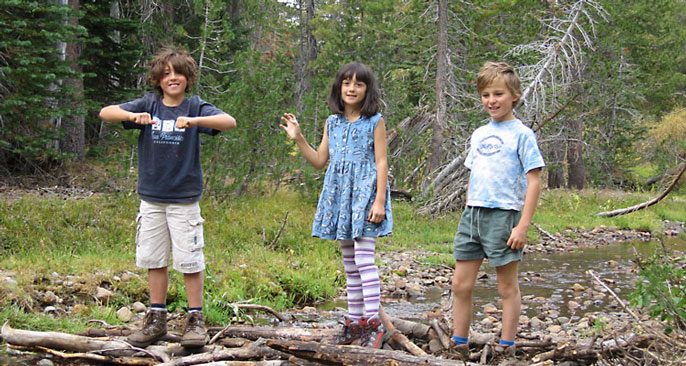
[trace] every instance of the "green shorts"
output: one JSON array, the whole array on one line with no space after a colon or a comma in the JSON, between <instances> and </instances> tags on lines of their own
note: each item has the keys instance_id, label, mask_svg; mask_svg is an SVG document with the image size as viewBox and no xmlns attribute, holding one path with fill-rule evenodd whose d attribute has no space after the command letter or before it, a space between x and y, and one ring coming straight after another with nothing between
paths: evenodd
<instances>
[{"instance_id":1,"label":"green shorts","mask_svg":"<svg viewBox=\"0 0 686 366\"><path fill-rule=\"evenodd\" d=\"M520 211L468 206L462 214L454 242L454 250L453 255L456 260L471 260L487 258L490 265L494 267L505 265L513 261L522 261L523 249L514 250L506 245L513 229L518 223L521 216Z\"/></svg>"}]
</instances>

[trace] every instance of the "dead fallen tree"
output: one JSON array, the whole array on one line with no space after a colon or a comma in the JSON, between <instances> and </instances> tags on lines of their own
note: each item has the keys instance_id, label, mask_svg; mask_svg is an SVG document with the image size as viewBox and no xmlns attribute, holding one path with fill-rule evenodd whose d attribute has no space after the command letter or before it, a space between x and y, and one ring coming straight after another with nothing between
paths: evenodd
<instances>
[{"instance_id":1,"label":"dead fallen tree","mask_svg":"<svg viewBox=\"0 0 686 366\"><path fill-rule=\"evenodd\" d=\"M659 196L651 200L644 202L640 204L625 208L611 211L596 213L595 216L608 217L612 217L626 214L638 211L653 205L657 203L668 195L673 189L676 185L679 180L686 170L686 164L684 164L680 171L676 176L668 188Z\"/></svg>"},{"instance_id":2,"label":"dead fallen tree","mask_svg":"<svg viewBox=\"0 0 686 366\"><path fill-rule=\"evenodd\" d=\"M82 336L56 332L44 332L15 329L11 328L8 321L6 321L0 331L1 336L4 341L13 345L25 347L36 347L40 346L48 348L76 352L85 352L105 350L106 349L131 351L135 348L122 340L104 340Z\"/></svg>"},{"instance_id":3,"label":"dead fallen tree","mask_svg":"<svg viewBox=\"0 0 686 366\"><path fill-rule=\"evenodd\" d=\"M337 329L306 329L294 327L238 327L210 328L209 332L215 336L216 342L201 349L186 349L173 341L161 341L144 349L137 349L124 342L124 335L94 338L55 332L42 332L13 329L6 323L2 328L1 338L13 348L47 353L65 359L76 359L120 365L161 365L165 366L220 365L310 366L321 365L497 365L507 357L530 361L537 365L551 364L568 361L581 365L591 365L602 361L613 364L641 365L645 364L682 365L686 350L686 335L679 333L667 335L664 331L638 321L632 322L619 334L603 334L591 339L581 339L540 334L518 340L516 354L498 353L497 334L471 332L470 337L470 355L466 363L456 361L457 355L449 349L449 342L440 339L451 334L445 319L434 319L429 325L391 317L383 314L382 319L389 330L389 338L382 350L353 346L340 346L325 344L320 341L331 336ZM653 361L646 363L636 361L649 359Z\"/></svg>"},{"instance_id":4,"label":"dead fallen tree","mask_svg":"<svg viewBox=\"0 0 686 366\"><path fill-rule=\"evenodd\" d=\"M266 342L269 346L294 355L301 358L313 361L319 361L324 364L331 365L418 365L452 366L456 366L456 361L443 359L431 356L416 356L394 351L382 350L352 346L340 346L297 341L270 340ZM469 363L465 363L465 365L476 365Z\"/></svg>"}]
</instances>

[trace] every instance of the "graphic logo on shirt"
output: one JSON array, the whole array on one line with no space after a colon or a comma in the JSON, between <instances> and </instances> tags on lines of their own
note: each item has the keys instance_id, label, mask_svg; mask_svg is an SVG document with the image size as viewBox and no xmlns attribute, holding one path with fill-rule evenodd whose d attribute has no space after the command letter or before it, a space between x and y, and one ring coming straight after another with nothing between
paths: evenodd
<instances>
[{"instance_id":1,"label":"graphic logo on shirt","mask_svg":"<svg viewBox=\"0 0 686 366\"><path fill-rule=\"evenodd\" d=\"M177 145L184 140L184 135L185 129L181 128L176 128L176 120L161 120L156 116L152 118L156 123L152 125L152 137L153 143L158 144L172 144Z\"/></svg>"},{"instance_id":2,"label":"graphic logo on shirt","mask_svg":"<svg viewBox=\"0 0 686 366\"><path fill-rule=\"evenodd\" d=\"M484 156L489 156L499 153L504 143L500 137L492 135L485 138L480 141L477 147L477 152Z\"/></svg>"}]
</instances>

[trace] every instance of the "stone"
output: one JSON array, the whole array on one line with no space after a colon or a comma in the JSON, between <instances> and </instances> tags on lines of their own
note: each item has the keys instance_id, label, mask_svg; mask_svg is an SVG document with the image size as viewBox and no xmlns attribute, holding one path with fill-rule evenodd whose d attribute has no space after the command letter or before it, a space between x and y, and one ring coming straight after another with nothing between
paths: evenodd
<instances>
[{"instance_id":1,"label":"stone","mask_svg":"<svg viewBox=\"0 0 686 366\"><path fill-rule=\"evenodd\" d=\"M45 304L53 305L57 303L58 303L58 298L53 292L48 290L43 294L42 299Z\"/></svg>"},{"instance_id":2,"label":"stone","mask_svg":"<svg viewBox=\"0 0 686 366\"><path fill-rule=\"evenodd\" d=\"M36 366L54 366L54 364L51 360L47 359L42 359L36 363Z\"/></svg>"},{"instance_id":3,"label":"stone","mask_svg":"<svg viewBox=\"0 0 686 366\"><path fill-rule=\"evenodd\" d=\"M418 297L422 295L423 293L423 287L418 284L415 283L411 283L407 285L407 292L409 296L414 297Z\"/></svg>"},{"instance_id":4,"label":"stone","mask_svg":"<svg viewBox=\"0 0 686 366\"><path fill-rule=\"evenodd\" d=\"M489 304L484 305L484 312L487 314L498 314L499 312L497 308L493 304L489 303Z\"/></svg>"},{"instance_id":5,"label":"stone","mask_svg":"<svg viewBox=\"0 0 686 366\"><path fill-rule=\"evenodd\" d=\"M128 322L133 318L134 314L127 308L129 307L121 307L116 313L118 319L124 322Z\"/></svg>"},{"instance_id":6,"label":"stone","mask_svg":"<svg viewBox=\"0 0 686 366\"><path fill-rule=\"evenodd\" d=\"M96 290L96 299L97 299L102 302L107 302L114 295L112 291L106 289L101 287L97 287Z\"/></svg>"},{"instance_id":7,"label":"stone","mask_svg":"<svg viewBox=\"0 0 686 366\"><path fill-rule=\"evenodd\" d=\"M72 309L71 312L71 313L75 315L78 314L83 314L88 313L89 309L87 305L81 304L75 304Z\"/></svg>"},{"instance_id":8,"label":"stone","mask_svg":"<svg viewBox=\"0 0 686 366\"><path fill-rule=\"evenodd\" d=\"M577 283L576 283L572 286L572 290L576 291L577 292L581 292L585 290L585 288L581 285Z\"/></svg>"},{"instance_id":9,"label":"stone","mask_svg":"<svg viewBox=\"0 0 686 366\"><path fill-rule=\"evenodd\" d=\"M143 313L147 311L147 308L143 303L139 302L135 302L131 305L131 309L136 313Z\"/></svg>"},{"instance_id":10,"label":"stone","mask_svg":"<svg viewBox=\"0 0 686 366\"><path fill-rule=\"evenodd\" d=\"M57 311L56 307L52 306L46 306L44 309L44 313L49 314L55 314Z\"/></svg>"},{"instance_id":11,"label":"stone","mask_svg":"<svg viewBox=\"0 0 686 366\"><path fill-rule=\"evenodd\" d=\"M446 277L442 276L437 276L435 279L436 282L440 283L444 283L449 281L450 280Z\"/></svg>"},{"instance_id":12,"label":"stone","mask_svg":"<svg viewBox=\"0 0 686 366\"><path fill-rule=\"evenodd\" d=\"M405 289L407 285L406 281L405 280L401 278L397 278L395 282L395 287L398 289Z\"/></svg>"},{"instance_id":13,"label":"stone","mask_svg":"<svg viewBox=\"0 0 686 366\"><path fill-rule=\"evenodd\" d=\"M578 302L571 300L567 303L567 306L570 311L574 311L581 307L581 303L580 305Z\"/></svg>"},{"instance_id":14,"label":"stone","mask_svg":"<svg viewBox=\"0 0 686 366\"><path fill-rule=\"evenodd\" d=\"M317 313L317 309L314 307L310 306L306 306L301 310L306 314L315 314Z\"/></svg>"},{"instance_id":15,"label":"stone","mask_svg":"<svg viewBox=\"0 0 686 366\"><path fill-rule=\"evenodd\" d=\"M562 327L559 325L552 325L547 328L547 331L550 333L557 334L561 332L562 331Z\"/></svg>"}]
</instances>

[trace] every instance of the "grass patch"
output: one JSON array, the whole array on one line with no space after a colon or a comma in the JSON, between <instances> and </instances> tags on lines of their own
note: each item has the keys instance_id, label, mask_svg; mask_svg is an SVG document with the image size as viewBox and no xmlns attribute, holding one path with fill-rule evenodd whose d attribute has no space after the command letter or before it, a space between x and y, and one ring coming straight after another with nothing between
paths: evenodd
<instances>
[{"instance_id":1,"label":"grass patch","mask_svg":"<svg viewBox=\"0 0 686 366\"><path fill-rule=\"evenodd\" d=\"M75 332L85 329L85 318L96 318L117 325L116 310L137 301L148 303L146 272L135 266L134 222L140 200L134 192L96 194L80 200L30 194L0 202L0 319L11 319L14 327L57 330ZM233 302L246 301L271 306L280 310L335 298L345 281L337 242L311 238L311 226L316 204L312 197L282 190L274 196L247 196L220 202L207 197L200 202L205 220L205 253L207 265L205 284L205 306L208 324L225 324L233 319L250 319L245 312L228 305ZM573 228L590 228L601 225L614 226L621 229L661 230L663 220L680 221L685 217L684 198L673 194L655 206L627 215L611 218L595 217L594 213L633 205L651 199L653 194L592 190L577 191L545 190L533 221L551 233ZM422 261L428 266L453 265L452 244L461 212L435 217L419 215L411 202L393 202L394 232L392 236L380 239L377 251L420 250L435 252ZM74 321L43 315L41 293L53 291L66 304L83 304L88 309L76 315ZM182 275L171 270L168 303L171 310L187 307ZM110 289L116 295L106 304L94 304L93 296L98 286ZM533 226L529 233L529 240L537 240L537 231ZM278 233L288 213L284 232Z\"/></svg>"}]
</instances>

